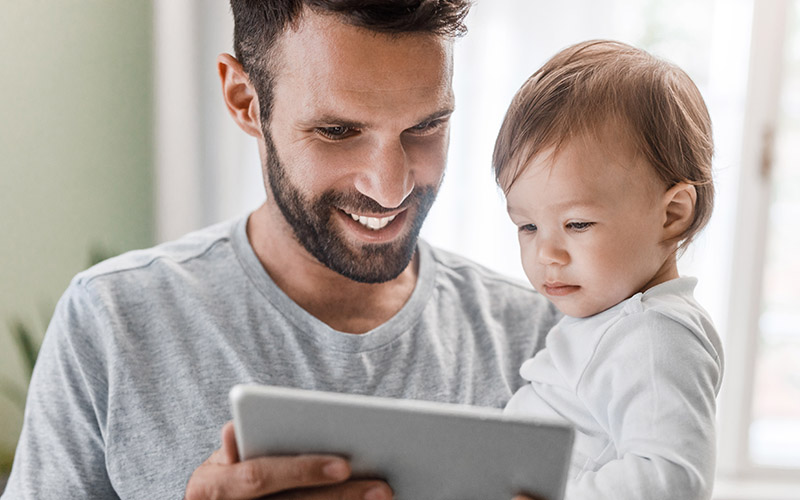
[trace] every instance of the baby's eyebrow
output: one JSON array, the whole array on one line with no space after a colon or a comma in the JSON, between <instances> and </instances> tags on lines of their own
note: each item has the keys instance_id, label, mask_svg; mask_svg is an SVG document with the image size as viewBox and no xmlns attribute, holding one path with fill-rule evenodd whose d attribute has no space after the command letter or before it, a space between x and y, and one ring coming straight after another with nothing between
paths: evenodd
<instances>
[{"instance_id":1,"label":"baby's eyebrow","mask_svg":"<svg viewBox=\"0 0 800 500\"><path fill-rule=\"evenodd\" d=\"M521 211L516 208L515 206L507 204L506 206L506 210L510 217L511 216L518 216L522 215Z\"/></svg>"},{"instance_id":2,"label":"baby's eyebrow","mask_svg":"<svg viewBox=\"0 0 800 500\"><path fill-rule=\"evenodd\" d=\"M583 208L596 208L600 205L595 202L588 200L578 199L576 200L569 200L561 202L556 203L550 206L556 209Z\"/></svg>"},{"instance_id":3,"label":"baby's eyebrow","mask_svg":"<svg viewBox=\"0 0 800 500\"><path fill-rule=\"evenodd\" d=\"M597 208L601 205L595 202L584 200L568 200L565 201L547 205L547 208L559 210L574 208ZM508 203L506 205L506 209L509 214L520 214L525 211L525 207L521 209L515 205ZM534 202L528 202L526 206L534 206L540 209L541 205L537 206Z\"/></svg>"}]
</instances>

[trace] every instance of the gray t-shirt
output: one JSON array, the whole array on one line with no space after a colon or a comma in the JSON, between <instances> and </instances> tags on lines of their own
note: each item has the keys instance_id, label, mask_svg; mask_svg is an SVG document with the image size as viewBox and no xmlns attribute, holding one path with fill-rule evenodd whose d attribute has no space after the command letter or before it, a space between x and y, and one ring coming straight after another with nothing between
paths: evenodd
<instances>
[{"instance_id":1,"label":"gray t-shirt","mask_svg":"<svg viewBox=\"0 0 800 500\"><path fill-rule=\"evenodd\" d=\"M299 307L280 290L263 269L246 237L246 217L194 232L174 242L116 257L76 276L59 303L44 340L31 383L22 432L5 498L181 498L190 474L219 446L220 429L231 417L227 397L229 389L236 383L258 383L331 391L501 407L524 381L518 375L519 365L543 345L545 334L558 318L558 313L529 287L419 241L420 268L417 286L405 306L388 322L362 335L337 332Z\"/></svg>"}]
</instances>

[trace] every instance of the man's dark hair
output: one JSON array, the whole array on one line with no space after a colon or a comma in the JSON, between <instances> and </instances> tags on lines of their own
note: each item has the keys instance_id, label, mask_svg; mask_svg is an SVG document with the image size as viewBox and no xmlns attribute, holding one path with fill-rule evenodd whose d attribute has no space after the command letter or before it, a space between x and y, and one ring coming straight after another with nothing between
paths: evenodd
<instances>
[{"instance_id":1,"label":"man's dark hair","mask_svg":"<svg viewBox=\"0 0 800 500\"><path fill-rule=\"evenodd\" d=\"M263 126L267 124L271 113L274 66L269 61L277 41L284 31L298 22L305 7L316 13L326 13L337 16L345 23L385 34L426 33L448 37L462 36L466 31L464 20L470 8L470 0L230 0L234 21L234 48L235 54L257 91L261 108L261 118Z\"/></svg>"}]
</instances>

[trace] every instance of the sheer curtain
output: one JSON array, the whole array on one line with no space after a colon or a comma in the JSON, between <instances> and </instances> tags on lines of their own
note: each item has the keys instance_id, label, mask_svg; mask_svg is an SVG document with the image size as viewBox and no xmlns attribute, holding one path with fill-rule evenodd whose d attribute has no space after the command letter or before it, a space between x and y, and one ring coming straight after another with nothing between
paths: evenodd
<instances>
[{"instance_id":1,"label":"sheer curtain","mask_svg":"<svg viewBox=\"0 0 800 500\"><path fill-rule=\"evenodd\" d=\"M255 140L240 131L228 114L222 99L215 61L219 53L232 53L233 22L228 2L217 0L155 0L154 6L156 78L156 161L157 237L159 241L171 240L185 233L228 218L244 214L258 206L265 197Z\"/></svg>"}]
</instances>

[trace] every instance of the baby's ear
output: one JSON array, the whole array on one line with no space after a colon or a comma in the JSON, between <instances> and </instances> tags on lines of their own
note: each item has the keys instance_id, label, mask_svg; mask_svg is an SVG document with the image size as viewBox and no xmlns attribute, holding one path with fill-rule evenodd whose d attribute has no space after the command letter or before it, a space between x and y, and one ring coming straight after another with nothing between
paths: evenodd
<instances>
[{"instance_id":1,"label":"baby's ear","mask_svg":"<svg viewBox=\"0 0 800 500\"><path fill-rule=\"evenodd\" d=\"M697 197L695 186L684 182L675 185L665 192L663 199L664 213L663 238L662 242L669 243L676 243L680 241L685 232L690 226L693 221L696 201Z\"/></svg>"}]
</instances>

